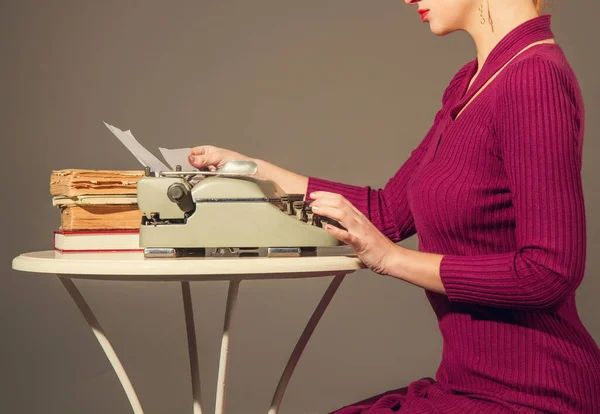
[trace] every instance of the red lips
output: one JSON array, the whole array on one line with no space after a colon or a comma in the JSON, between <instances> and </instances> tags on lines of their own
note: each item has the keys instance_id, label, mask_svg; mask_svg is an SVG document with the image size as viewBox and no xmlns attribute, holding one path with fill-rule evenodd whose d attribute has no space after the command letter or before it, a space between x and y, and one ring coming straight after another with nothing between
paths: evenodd
<instances>
[{"instance_id":1,"label":"red lips","mask_svg":"<svg viewBox=\"0 0 600 414\"><path fill-rule=\"evenodd\" d=\"M419 9L418 11L421 16L422 21L425 21L427 15L429 11L429 9Z\"/></svg>"}]
</instances>

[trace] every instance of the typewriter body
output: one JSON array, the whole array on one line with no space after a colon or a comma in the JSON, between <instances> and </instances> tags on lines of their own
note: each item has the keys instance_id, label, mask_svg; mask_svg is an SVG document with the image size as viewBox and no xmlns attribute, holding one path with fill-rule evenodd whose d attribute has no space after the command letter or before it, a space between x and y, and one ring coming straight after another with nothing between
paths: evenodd
<instances>
[{"instance_id":1,"label":"typewriter body","mask_svg":"<svg viewBox=\"0 0 600 414\"><path fill-rule=\"evenodd\" d=\"M181 172L179 165L176 171L153 173L147 169L146 174L137 184L138 206L143 215L140 227L140 244L146 257L212 256L297 256L314 254L317 247L336 246L342 244L322 228L326 222L342 227L333 220L314 214L302 194L284 194L273 182L256 179L252 177L257 165L249 161L231 161L215 172L201 171Z\"/></svg>"}]
</instances>

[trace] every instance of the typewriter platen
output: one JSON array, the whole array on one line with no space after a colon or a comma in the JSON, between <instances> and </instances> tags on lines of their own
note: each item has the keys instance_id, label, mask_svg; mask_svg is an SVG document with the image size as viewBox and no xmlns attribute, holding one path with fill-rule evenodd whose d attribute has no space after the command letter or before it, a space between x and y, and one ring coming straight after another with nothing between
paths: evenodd
<instances>
[{"instance_id":1,"label":"typewriter platen","mask_svg":"<svg viewBox=\"0 0 600 414\"><path fill-rule=\"evenodd\" d=\"M146 168L146 176L138 181L137 190L138 205L142 215L140 230L140 243L146 257L215 256L291 256L314 255L317 247L336 246L342 244L322 228L326 222L341 227L336 221L314 214L302 194L285 194L272 182L255 179L251 176L256 170L256 164L249 161L230 161L217 171L195 171L185 172L178 166L176 171L154 173Z\"/></svg>"}]
</instances>

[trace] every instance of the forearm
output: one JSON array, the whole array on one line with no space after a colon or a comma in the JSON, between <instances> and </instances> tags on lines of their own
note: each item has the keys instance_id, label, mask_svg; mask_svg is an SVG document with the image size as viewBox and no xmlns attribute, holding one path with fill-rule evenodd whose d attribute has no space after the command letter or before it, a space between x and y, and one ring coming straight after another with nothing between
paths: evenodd
<instances>
[{"instance_id":1,"label":"forearm","mask_svg":"<svg viewBox=\"0 0 600 414\"><path fill-rule=\"evenodd\" d=\"M304 176L282 168L263 160L257 159L252 159L257 165L257 173L255 174L256 178L263 180L269 180L275 182L286 194L305 194L308 184L308 177Z\"/></svg>"},{"instance_id":2,"label":"forearm","mask_svg":"<svg viewBox=\"0 0 600 414\"><path fill-rule=\"evenodd\" d=\"M411 250L395 245L391 253L387 254L383 271L379 273L400 279L430 291L446 295L451 302L473 303L479 305L529 310L544 310L555 309L565 302L579 284L582 277L582 268L579 272L566 270L560 273L535 263L532 257L536 257L535 252L525 251L518 251L496 254L468 256L443 255Z\"/></svg>"},{"instance_id":3,"label":"forearm","mask_svg":"<svg viewBox=\"0 0 600 414\"><path fill-rule=\"evenodd\" d=\"M400 279L412 284L437 293L446 294L446 292L440 276L440 265L443 255L412 250L400 246L396 246L388 257L386 267L386 275Z\"/></svg>"}]
</instances>

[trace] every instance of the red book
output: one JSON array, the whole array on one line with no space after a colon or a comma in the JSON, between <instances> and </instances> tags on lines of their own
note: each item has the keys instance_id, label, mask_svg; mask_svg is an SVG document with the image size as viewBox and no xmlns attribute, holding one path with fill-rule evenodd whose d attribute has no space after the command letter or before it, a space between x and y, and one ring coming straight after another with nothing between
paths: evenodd
<instances>
[{"instance_id":1,"label":"red book","mask_svg":"<svg viewBox=\"0 0 600 414\"><path fill-rule=\"evenodd\" d=\"M127 252L144 251L139 245L139 229L133 230L112 230L68 231L54 231L54 249L63 253L80 252Z\"/></svg>"}]
</instances>

